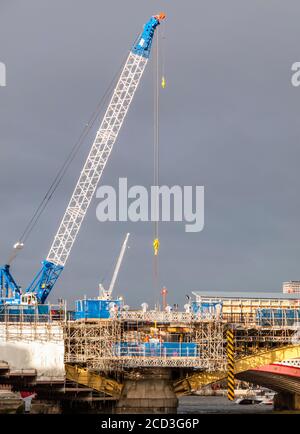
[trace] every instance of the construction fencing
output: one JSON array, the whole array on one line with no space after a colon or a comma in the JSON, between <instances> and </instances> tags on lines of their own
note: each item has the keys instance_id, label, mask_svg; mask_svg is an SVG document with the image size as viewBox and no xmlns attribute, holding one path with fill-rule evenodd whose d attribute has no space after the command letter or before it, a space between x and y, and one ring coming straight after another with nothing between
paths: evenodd
<instances>
[{"instance_id":1,"label":"construction fencing","mask_svg":"<svg viewBox=\"0 0 300 434\"><path fill-rule=\"evenodd\" d=\"M0 305L0 323L50 323L59 321L60 322L66 321L67 316L66 305L62 304L56 305L58 304L32 305Z\"/></svg>"}]
</instances>

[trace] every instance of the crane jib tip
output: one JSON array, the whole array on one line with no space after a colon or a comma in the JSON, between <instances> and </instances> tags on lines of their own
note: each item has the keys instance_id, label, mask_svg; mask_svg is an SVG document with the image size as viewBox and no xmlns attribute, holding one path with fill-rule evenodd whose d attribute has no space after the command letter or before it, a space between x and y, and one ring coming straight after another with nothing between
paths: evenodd
<instances>
[{"instance_id":1,"label":"crane jib tip","mask_svg":"<svg viewBox=\"0 0 300 434\"><path fill-rule=\"evenodd\" d=\"M166 18L166 14L162 12L160 12L160 13L154 16L158 21L161 21L165 19Z\"/></svg>"}]
</instances>

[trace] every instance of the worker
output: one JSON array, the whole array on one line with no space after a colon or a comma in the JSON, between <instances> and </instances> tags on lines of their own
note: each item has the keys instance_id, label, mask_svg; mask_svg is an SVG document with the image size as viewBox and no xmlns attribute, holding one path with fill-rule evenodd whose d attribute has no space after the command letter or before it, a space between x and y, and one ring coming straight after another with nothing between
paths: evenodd
<instances>
[{"instance_id":1,"label":"worker","mask_svg":"<svg viewBox=\"0 0 300 434\"><path fill-rule=\"evenodd\" d=\"M172 307L169 305L168 304L165 308L166 312L169 313L172 311Z\"/></svg>"}]
</instances>

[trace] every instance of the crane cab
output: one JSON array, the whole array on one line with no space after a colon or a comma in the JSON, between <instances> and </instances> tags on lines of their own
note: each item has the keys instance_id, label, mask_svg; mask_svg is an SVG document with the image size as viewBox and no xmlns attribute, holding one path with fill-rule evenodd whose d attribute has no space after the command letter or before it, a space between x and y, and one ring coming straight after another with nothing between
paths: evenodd
<instances>
[{"instance_id":1,"label":"crane cab","mask_svg":"<svg viewBox=\"0 0 300 434\"><path fill-rule=\"evenodd\" d=\"M26 293L21 295L20 304L23 305L37 305L38 303L36 295L32 293Z\"/></svg>"}]
</instances>

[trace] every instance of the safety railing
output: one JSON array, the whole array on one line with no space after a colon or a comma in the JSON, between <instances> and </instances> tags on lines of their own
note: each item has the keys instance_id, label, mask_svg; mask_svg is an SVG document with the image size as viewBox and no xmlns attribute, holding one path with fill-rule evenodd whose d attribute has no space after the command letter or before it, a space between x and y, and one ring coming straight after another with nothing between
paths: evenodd
<instances>
[{"instance_id":1,"label":"safety railing","mask_svg":"<svg viewBox=\"0 0 300 434\"><path fill-rule=\"evenodd\" d=\"M66 320L66 308L65 304L53 305L48 304L46 305L0 305L0 324L5 322L10 323L41 323L62 322Z\"/></svg>"},{"instance_id":2,"label":"safety railing","mask_svg":"<svg viewBox=\"0 0 300 434\"><path fill-rule=\"evenodd\" d=\"M137 342L122 342L116 344L114 350L114 355L120 357L199 357L199 348L197 343L189 342L157 342L159 343L145 342L141 343Z\"/></svg>"},{"instance_id":3,"label":"safety railing","mask_svg":"<svg viewBox=\"0 0 300 434\"><path fill-rule=\"evenodd\" d=\"M121 320L128 321L138 321L168 323L176 322L177 323L190 323L193 319L193 314L188 312L179 312L175 311L171 312L159 311L152 311L122 311L119 316Z\"/></svg>"}]
</instances>

